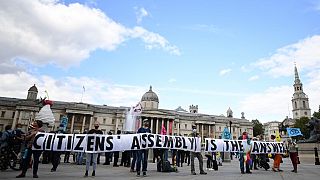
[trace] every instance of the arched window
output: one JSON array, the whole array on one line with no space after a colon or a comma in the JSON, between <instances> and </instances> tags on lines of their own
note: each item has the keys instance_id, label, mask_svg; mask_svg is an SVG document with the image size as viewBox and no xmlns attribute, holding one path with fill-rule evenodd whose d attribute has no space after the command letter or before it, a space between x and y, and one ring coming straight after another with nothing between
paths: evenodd
<instances>
[{"instance_id":1,"label":"arched window","mask_svg":"<svg viewBox=\"0 0 320 180\"><path fill-rule=\"evenodd\" d=\"M295 100L295 109L297 109L297 102Z\"/></svg>"},{"instance_id":2,"label":"arched window","mask_svg":"<svg viewBox=\"0 0 320 180\"><path fill-rule=\"evenodd\" d=\"M306 108L306 104L304 100L303 103L303 108Z\"/></svg>"}]
</instances>

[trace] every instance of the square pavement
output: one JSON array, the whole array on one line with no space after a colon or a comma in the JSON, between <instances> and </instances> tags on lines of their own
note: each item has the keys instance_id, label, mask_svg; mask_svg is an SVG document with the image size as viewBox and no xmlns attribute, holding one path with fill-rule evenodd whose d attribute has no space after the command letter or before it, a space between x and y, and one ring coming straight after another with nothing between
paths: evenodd
<instances>
[{"instance_id":1,"label":"square pavement","mask_svg":"<svg viewBox=\"0 0 320 180\"><path fill-rule=\"evenodd\" d=\"M207 175L199 175L198 160L195 159L197 175L190 175L190 166L185 165L178 168L179 172L163 173L156 171L156 163L149 163L148 168L147 177L136 177L136 173L132 172L129 172L130 169L126 167L114 167L112 165L103 165L101 164L97 166L96 174L95 178L91 176L92 166L90 168L89 177L83 177L85 170L85 165L77 165L70 163L65 163L61 162L56 172L50 172L52 165L50 164L39 164L39 170L38 174L40 179L53 180L57 180L80 179L84 180L88 179L119 180L143 179L144 180L151 179L158 180L169 179L182 180L191 179L195 180L198 179L204 180L208 179L225 180L287 180L296 180L300 179L311 180L320 180L320 165L316 166L310 162L308 163L303 163L298 165L298 173L291 172L292 166L290 159L285 158L280 168L285 171L281 172L273 172L270 168L267 172L263 169L257 170L252 170L252 174L240 174L239 161L236 159L228 163L223 163L223 166L219 166L219 171L206 170ZM0 171L0 179L6 180L9 179L14 179L20 172L9 169L5 171ZM32 170L29 168L26 178L21 179L32 179ZM273 161L272 160L268 163L272 166ZM206 160L203 166L206 167Z\"/></svg>"}]
</instances>

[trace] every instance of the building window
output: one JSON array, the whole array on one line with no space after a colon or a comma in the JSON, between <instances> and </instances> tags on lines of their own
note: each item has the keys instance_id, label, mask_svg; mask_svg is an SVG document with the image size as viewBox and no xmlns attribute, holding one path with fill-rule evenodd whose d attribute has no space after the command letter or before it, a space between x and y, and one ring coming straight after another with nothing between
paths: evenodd
<instances>
[{"instance_id":1,"label":"building window","mask_svg":"<svg viewBox=\"0 0 320 180\"><path fill-rule=\"evenodd\" d=\"M219 125L219 132L221 132L221 127Z\"/></svg>"},{"instance_id":2,"label":"building window","mask_svg":"<svg viewBox=\"0 0 320 180\"><path fill-rule=\"evenodd\" d=\"M174 123L174 128L176 128L176 123Z\"/></svg>"},{"instance_id":3,"label":"building window","mask_svg":"<svg viewBox=\"0 0 320 180\"><path fill-rule=\"evenodd\" d=\"M1 113L1 117L5 117L5 115L6 111L2 111Z\"/></svg>"},{"instance_id":4,"label":"building window","mask_svg":"<svg viewBox=\"0 0 320 180\"><path fill-rule=\"evenodd\" d=\"M297 102L295 102L295 109L297 109Z\"/></svg>"},{"instance_id":5,"label":"building window","mask_svg":"<svg viewBox=\"0 0 320 180\"><path fill-rule=\"evenodd\" d=\"M15 112L12 113L12 118L14 118L15 114Z\"/></svg>"},{"instance_id":6,"label":"building window","mask_svg":"<svg viewBox=\"0 0 320 180\"><path fill-rule=\"evenodd\" d=\"M242 129L240 127L239 131L240 129L240 133L242 133Z\"/></svg>"},{"instance_id":7,"label":"building window","mask_svg":"<svg viewBox=\"0 0 320 180\"><path fill-rule=\"evenodd\" d=\"M304 112L305 115L307 115L307 112Z\"/></svg>"},{"instance_id":8,"label":"building window","mask_svg":"<svg viewBox=\"0 0 320 180\"><path fill-rule=\"evenodd\" d=\"M115 119L112 119L112 124L115 124Z\"/></svg>"},{"instance_id":9,"label":"building window","mask_svg":"<svg viewBox=\"0 0 320 180\"><path fill-rule=\"evenodd\" d=\"M185 124L185 129L187 129L187 124Z\"/></svg>"},{"instance_id":10,"label":"building window","mask_svg":"<svg viewBox=\"0 0 320 180\"><path fill-rule=\"evenodd\" d=\"M235 127L233 127L233 132L235 132Z\"/></svg>"},{"instance_id":11,"label":"building window","mask_svg":"<svg viewBox=\"0 0 320 180\"><path fill-rule=\"evenodd\" d=\"M306 104L304 100L303 103L303 108L306 108Z\"/></svg>"},{"instance_id":12,"label":"building window","mask_svg":"<svg viewBox=\"0 0 320 180\"><path fill-rule=\"evenodd\" d=\"M106 124L106 118L103 119L103 124Z\"/></svg>"}]
</instances>

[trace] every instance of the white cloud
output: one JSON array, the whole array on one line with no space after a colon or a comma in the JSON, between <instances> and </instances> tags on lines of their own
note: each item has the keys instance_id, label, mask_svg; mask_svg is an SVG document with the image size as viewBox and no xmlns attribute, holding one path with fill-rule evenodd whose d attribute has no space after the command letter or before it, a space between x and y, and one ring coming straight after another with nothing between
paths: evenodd
<instances>
[{"instance_id":1,"label":"white cloud","mask_svg":"<svg viewBox=\"0 0 320 180\"><path fill-rule=\"evenodd\" d=\"M316 35L304 39L296 43L280 48L273 54L270 57L261 59L252 65L259 67L261 70L274 77L291 76L293 79L294 67L294 63L296 61L300 77L303 76L302 82L304 86L304 92L309 96L309 103L312 113L319 110L320 94L320 35ZM241 102L240 106L243 111L248 112L253 119L261 117L265 121L277 120L279 121L283 120L287 116L292 116L292 109L291 100L294 90L292 86L282 86L278 87L271 87L262 92L248 96ZM264 117L270 117L267 119Z\"/></svg>"},{"instance_id":2,"label":"white cloud","mask_svg":"<svg viewBox=\"0 0 320 180\"><path fill-rule=\"evenodd\" d=\"M107 82L103 80L87 77L67 77L59 79L55 79L49 76L41 76L37 77L28 73L24 72L20 72L16 74L4 74L0 76L1 85L0 92L1 96L7 97L26 98L27 94L27 90L35 83L39 92L38 97L44 97L45 95L44 91L47 90L49 94L50 99L58 101L76 102L80 102L83 90L83 86L85 87L85 91L82 102L86 103L99 104L101 105L104 104L112 106L130 106L136 104L141 98L143 94L147 91L146 87L131 86L125 85L120 85Z\"/></svg>"},{"instance_id":3,"label":"white cloud","mask_svg":"<svg viewBox=\"0 0 320 180\"><path fill-rule=\"evenodd\" d=\"M149 13L145 8L141 7L141 8L136 7L134 8L136 11L136 16L138 25L139 24L141 23L143 18L148 16L150 15Z\"/></svg>"},{"instance_id":4,"label":"white cloud","mask_svg":"<svg viewBox=\"0 0 320 180\"><path fill-rule=\"evenodd\" d=\"M246 119L256 119L260 120L264 122L275 120L279 121L282 120L291 113L291 97L293 93L293 88L289 86L282 86L278 87L271 87L263 92L250 95L245 98L240 104L240 111L246 113ZM288 104L290 109L288 112Z\"/></svg>"},{"instance_id":5,"label":"white cloud","mask_svg":"<svg viewBox=\"0 0 320 180\"><path fill-rule=\"evenodd\" d=\"M254 81L259 79L259 76L257 75L255 75L251 77L247 80L251 81Z\"/></svg>"},{"instance_id":6,"label":"white cloud","mask_svg":"<svg viewBox=\"0 0 320 180\"><path fill-rule=\"evenodd\" d=\"M58 64L63 67L77 64L81 61L89 57L90 53L98 49L102 49L108 51L113 51L124 42L132 38L137 38L142 39L148 49L158 48L178 56L180 52L176 46L172 45L162 36L156 33L148 31L142 27L127 28L111 19L103 12L99 9L93 8L77 3L66 5L53 0L26 0L22 1L16 0L9 1L0 1L0 52L1 50L0 59L7 64L13 62L15 58L23 59L35 65L40 65L50 63Z\"/></svg>"},{"instance_id":7,"label":"white cloud","mask_svg":"<svg viewBox=\"0 0 320 180\"><path fill-rule=\"evenodd\" d=\"M170 78L168 82L170 83L173 83L177 81L175 78L171 78L171 80Z\"/></svg>"},{"instance_id":8,"label":"white cloud","mask_svg":"<svg viewBox=\"0 0 320 180\"><path fill-rule=\"evenodd\" d=\"M314 35L314 36L306 38L298 42L278 49L274 54L269 57L260 59L259 61L253 64L253 65L258 67L262 70L267 72L269 74L274 77L287 76L292 76L293 72L294 62L296 62L300 72L304 70L309 71L318 71L320 67L320 35Z\"/></svg>"},{"instance_id":9,"label":"white cloud","mask_svg":"<svg viewBox=\"0 0 320 180\"><path fill-rule=\"evenodd\" d=\"M219 74L221 76L223 76L231 72L233 70L229 69L224 69L220 71Z\"/></svg>"}]
</instances>

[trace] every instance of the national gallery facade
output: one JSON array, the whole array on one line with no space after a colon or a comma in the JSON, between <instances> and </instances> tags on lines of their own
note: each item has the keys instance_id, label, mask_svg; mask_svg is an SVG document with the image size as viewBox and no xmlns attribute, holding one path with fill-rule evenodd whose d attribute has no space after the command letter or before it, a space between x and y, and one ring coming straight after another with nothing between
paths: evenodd
<instances>
[{"instance_id":1,"label":"national gallery facade","mask_svg":"<svg viewBox=\"0 0 320 180\"><path fill-rule=\"evenodd\" d=\"M160 134L163 123L166 128L168 134L175 135L181 135L186 136L192 132L191 124L195 124L202 139L207 137L216 138L220 138L223 131L227 126L231 131L234 140L236 138L246 130L252 137L253 131L253 124L245 118L243 112L240 118L235 118L231 109L227 109L227 115L211 115L198 113L198 105L189 105L189 112L179 107L175 110L159 109L159 99L156 93L152 91L152 86L142 97L141 102L142 108L141 119L148 119L150 124L152 133ZM55 120L54 125L49 127L49 130L56 130L60 123L61 117L68 116L68 124L67 129L68 133L81 133L89 129L93 128L93 123L97 121L100 123L100 128L104 133L113 132L123 129L126 117L129 107L112 107L112 106L70 102L54 101L53 106L51 107ZM31 121L35 120L35 115L38 113L42 106L37 99L38 89L34 84L28 91L27 99L22 99L6 97L0 97L0 131L3 131L5 126L11 124L14 128L17 123L23 124L24 131L26 130Z\"/></svg>"}]
</instances>

